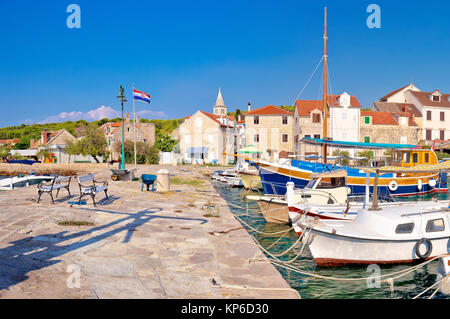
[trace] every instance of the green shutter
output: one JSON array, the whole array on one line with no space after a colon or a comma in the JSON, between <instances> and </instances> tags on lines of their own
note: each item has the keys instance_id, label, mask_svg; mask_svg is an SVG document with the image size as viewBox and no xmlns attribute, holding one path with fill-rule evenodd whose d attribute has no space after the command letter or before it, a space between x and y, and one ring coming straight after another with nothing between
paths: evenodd
<instances>
[{"instance_id":1,"label":"green shutter","mask_svg":"<svg viewBox=\"0 0 450 319\"><path fill-rule=\"evenodd\" d=\"M364 138L364 142L366 143L370 143L370 137L369 136L365 136Z\"/></svg>"},{"instance_id":2,"label":"green shutter","mask_svg":"<svg viewBox=\"0 0 450 319\"><path fill-rule=\"evenodd\" d=\"M370 124L370 117L366 116L368 117L365 117L365 124Z\"/></svg>"}]
</instances>

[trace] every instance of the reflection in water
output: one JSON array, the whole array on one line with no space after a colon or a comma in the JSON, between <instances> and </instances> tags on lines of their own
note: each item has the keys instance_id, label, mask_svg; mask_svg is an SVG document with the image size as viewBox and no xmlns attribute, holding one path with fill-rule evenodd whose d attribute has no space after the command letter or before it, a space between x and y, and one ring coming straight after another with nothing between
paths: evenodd
<instances>
[{"instance_id":1,"label":"reflection in water","mask_svg":"<svg viewBox=\"0 0 450 319\"><path fill-rule=\"evenodd\" d=\"M350 282L343 282L320 279L303 275L278 267L277 268L288 283L301 294L302 298L347 298L412 298L436 282L438 265L436 260L417 270L397 279L394 283L394 292L392 293L388 283L381 283L381 288L368 288L366 281ZM267 223L259 212L259 208L256 202L246 202L241 195L242 189L230 188L226 185L214 181L214 186L227 202L231 211L252 227L260 231L268 233L279 232L291 228L286 225ZM342 278L357 278L370 276L373 272L367 271L367 266L323 267L317 267L313 260L309 250L305 249L301 257L290 265L322 276ZM289 231L281 240L268 250L274 254L280 254L293 245L299 237L293 231ZM279 239L279 235L268 236L246 229L250 234L255 237L264 248L270 247L275 241ZM400 271L410 267L415 264L402 264L400 265L381 265L381 275ZM300 244L279 259L286 261L290 260L298 254L301 247ZM422 200L430 200L437 195L424 195L426 196L401 198L401 200L413 201ZM449 199L449 193L437 194L438 199ZM421 297L426 298L433 294L434 289L432 289ZM434 298L449 298L447 296L437 293ZM244 207L244 209L235 207Z\"/></svg>"}]
</instances>

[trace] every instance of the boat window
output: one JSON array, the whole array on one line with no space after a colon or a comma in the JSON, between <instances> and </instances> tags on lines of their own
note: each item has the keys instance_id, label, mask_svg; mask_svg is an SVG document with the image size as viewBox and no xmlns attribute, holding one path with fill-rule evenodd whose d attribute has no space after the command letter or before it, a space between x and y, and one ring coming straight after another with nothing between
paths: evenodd
<instances>
[{"instance_id":1,"label":"boat window","mask_svg":"<svg viewBox=\"0 0 450 319\"><path fill-rule=\"evenodd\" d=\"M426 228L426 232L432 232L443 231L445 230L444 221L441 217L440 219L436 219L430 220L427 222Z\"/></svg>"},{"instance_id":2,"label":"boat window","mask_svg":"<svg viewBox=\"0 0 450 319\"><path fill-rule=\"evenodd\" d=\"M414 228L414 223L406 223L404 224L400 224L396 227L396 231L394 231L398 234L405 234L412 233L412 232Z\"/></svg>"},{"instance_id":3,"label":"boat window","mask_svg":"<svg viewBox=\"0 0 450 319\"><path fill-rule=\"evenodd\" d=\"M425 163L428 163L429 161L429 153L425 153Z\"/></svg>"},{"instance_id":4,"label":"boat window","mask_svg":"<svg viewBox=\"0 0 450 319\"><path fill-rule=\"evenodd\" d=\"M413 163L418 163L418 153L413 153Z\"/></svg>"},{"instance_id":5,"label":"boat window","mask_svg":"<svg viewBox=\"0 0 450 319\"><path fill-rule=\"evenodd\" d=\"M410 163L410 154L409 152L405 152L404 154L403 152L403 162L406 163Z\"/></svg>"}]
</instances>

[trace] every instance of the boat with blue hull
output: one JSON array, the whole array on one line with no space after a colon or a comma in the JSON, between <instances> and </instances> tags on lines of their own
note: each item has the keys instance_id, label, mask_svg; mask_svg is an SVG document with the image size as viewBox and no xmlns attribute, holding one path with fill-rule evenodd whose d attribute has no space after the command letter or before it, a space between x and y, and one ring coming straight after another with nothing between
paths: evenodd
<instances>
[{"instance_id":1,"label":"boat with blue hull","mask_svg":"<svg viewBox=\"0 0 450 319\"><path fill-rule=\"evenodd\" d=\"M366 181L369 173L370 183L370 192L373 193L375 174L364 171L363 167L353 166L343 166L328 164L314 163L298 160L292 160L282 164L272 163L262 160L253 163L259 167L263 190L266 195L284 195L286 191L286 183L290 181L294 183L295 187L301 189L305 187L311 178L312 174L332 171L336 169L344 169L347 174L347 184L351 191L352 196L364 194ZM400 173L390 172L379 176L378 185L378 193L392 196L402 196L421 195L429 193L447 191L447 173L437 171L424 173ZM315 139L305 138L306 142L319 144L326 143L333 147L346 148L378 149L383 148L391 151L390 165L401 169L432 165L450 166L450 161L438 163L437 157L434 151L427 149L420 149L413 145L382 144L376 143L362 143L331 141L326 141Z\"/></svg>"}]
</instances>

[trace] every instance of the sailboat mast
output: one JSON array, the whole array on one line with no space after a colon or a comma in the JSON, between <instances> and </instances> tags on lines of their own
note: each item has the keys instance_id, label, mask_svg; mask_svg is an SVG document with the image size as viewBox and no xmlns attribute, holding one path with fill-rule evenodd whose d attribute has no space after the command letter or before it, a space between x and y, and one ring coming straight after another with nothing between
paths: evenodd
<instances>
[{"instance_id":1,"label":"sailboat mast","mask_svg":"<svg viewBox=\"0 0 450 319\"><path fill-rule=\"evenodd\" d=\"M327 100L327 38L327 9L325 6L325 21L324 25L325 29L324 34L324 86L323 101L324 109L323 130L323 139L325 140L327 137L327 119L328 115ZM325 165L327 162L327 146L325 143L323 146L323 159Z\"/></svg>"}]
</instances>

